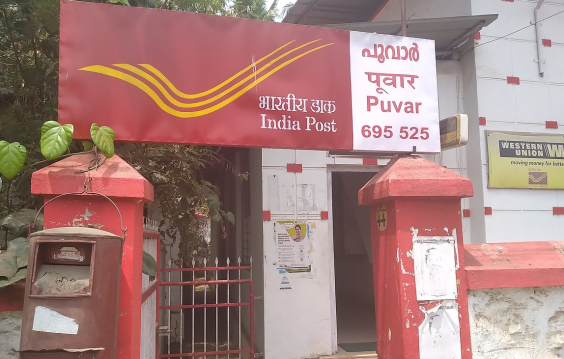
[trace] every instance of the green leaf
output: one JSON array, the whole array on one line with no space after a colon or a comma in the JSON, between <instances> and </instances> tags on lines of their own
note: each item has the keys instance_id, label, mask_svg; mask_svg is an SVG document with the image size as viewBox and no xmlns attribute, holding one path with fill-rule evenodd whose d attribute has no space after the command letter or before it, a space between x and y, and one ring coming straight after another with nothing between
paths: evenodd
<instances>
[{"instance_id":1,"label":"green leaf","mask_svg":"<svg viewBox=\"0 0 564 359\"><path fill-rule=\"evenodd\" d=\"M156 261L150 254L145 251L143 251L143 265L142 272L147 275L151 277L156 277L158 269L158 265Z\"/></svg>"},{"instance_id":2,"label":"green leaf","mask_svg":"<svg viewBox=\"0 0 564 359\"><path fill-rule=\"evenodd\" d=\"M129 0L110 0L110 3L115 4L120 4L126 6L130 6L129 2L127 1Z\"/></svg>"},{"instance_id":3,"label":"green leaf","mask_svg":"<svg viewBox=\"0 0 564 359\"><path fill-rule=\"evenodd\" d=\"M232 224L235 224L235 218L232 212L231 213L230 211L225 214L226 219Z\"/></svg>"},{"instance_id":4,"label":"green leaf","mask_svg":"<svg viewBox=\"0 0 564 359\"><path fill-rule=\"evenodd\" d=\"M44 157L50 160L60 157L69 147L72 141L74 128L71 124L62 125L55 121L46 121L41 128L41 151Z\"/></svg>"},{"instance_id":5,"label":"green leaf","mask_svg":"<svg viewBox=\"0 0 564 359\"><path fill-rule=\"evenodd\" d=\"M35 35L43 26L41 22L34 20L21 20L23 21L18 21L15 23L15 27L18 32L25 36L29 38L33 38Z\"/></svg>"},{"instance_id":6,"label":"green leaf","mask_svg":"<svg viewBox=\"0 0 564 359\"><path fill-rule=\"evenodd\" d=\"M82 143L84 151L89 151L93 149L94 145L94 143L90 141L82 141Z\"/></svg>"},{"instance_id":7,"label":"green leaf","mask_svg":"<svg viewBox=\"0 0 564 359\"><path fill-rule=\"evenodd\" d=\"M96 123L93 123L90 131L92 139L94 143L98 148L107 158L111 158L114 154L114 143L115 133L110 127L106 126L99 127Z\"/></svg>"},{"instance_id":8,"label":"green leaf","mask_svg":"<svg viewBox=\"0 0 564 359\"><path fill-rule=\"evenodd\" d=\"M29 250L29 239L22 237L18 237L9 242L7 252L10 252L16 255L16 259L18 268L26 267L28 262Z\"/></svg>"},{"instance_id":9,"label":"green leaf","mask_svg":"<svg viewBox=\"0 0 564 359\"><path fill-rule=\"evenodd\" d=\"M33 222L37 214L37 211L32 209L22 209L22 210L12 213L5 217L0 220L0 227L7 229L10 233L18 233L23 230L27 230L28 228ZM44 215L40 214L37 221L36 225L36 229L42 228L43 224L43 216Z\"/></svg>"},{"instance_id":10,"label":"green leaf","mask_svg":"<svg viewBox=\"0 0 564 359\"><path fill-rule=\"evenodd\" d=\"M22 77L24 81L25 86L29 88L30 87L34 87L40 85L43 81L45 72L43 69L37 68L29 68L31 69L27 69L23 70Z\"/></svg>"},{"instance_id":11,"label":"green leaf","mask_svg":"<svg viewBox=\"0 0 564 359\"><path fill-rule=\"evenodd\" d=\"M10 279L15 275L18 270L17 261L17 257L14 253L10 252L4 252L0 254L0 278L5 279Z\"/></svg>"},{"instance_id":12,"label":"green leaf","mask_svg":"<svg viewBox=\"0 0 564 359\"><path fill-rule=\"evenodd\" d=\"M10 285L19 281L26 278L27 276L27 268L19 270L11 279L5 280L0 279L0 288Z\"/></svg>"},{"instance_id":13,"label":"green leaf","mask_svg":"<svg viewBox=\"0 0 564 359\"><path fill-rule=\"evenodd\" d=\"M26 148L17 142L10 143L6 141L0 141L0 172L3 176L9 180L13 179L16 176L23 166L25 162L27 156L27 152Z\"/></svg>"},{"instance_id":14,"label":"green leaf","mask_svg":"<svg viewBox=\"0 0 564 359\"><path fill-rule=\"evenodd\" d=\"M59 45L58 41L51 39L44 39L40 44L41 49L44 54L49 58L54 60L58 59L59 51Z\"/></svg>"}]
</instances>

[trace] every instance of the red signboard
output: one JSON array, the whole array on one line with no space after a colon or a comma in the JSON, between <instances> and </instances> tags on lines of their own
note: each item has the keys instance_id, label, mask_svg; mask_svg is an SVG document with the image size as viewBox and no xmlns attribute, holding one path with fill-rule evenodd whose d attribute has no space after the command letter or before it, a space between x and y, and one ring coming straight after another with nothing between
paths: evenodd
<instances>
[{"instance_id":1,"label":"red signboard","mask_svg":"<svg viewBox=\"0 0 564 359\"><path fill-rule=\"evenodd\" d=\"M418 152L437 152L439 135L436 96L436 75L433 42L426 40L357 33L352 45L353 33L340 30L189 13L70 1L61 1L59 122L74 124L76 138L88 138L92 122L113 127L118 141L151 142L256 147L407 152L417 145ZM351 91L351 82L365 82L355 91ZM362 103L359 110L352 109L356 102Z\"/></svg>"}]
</instances>

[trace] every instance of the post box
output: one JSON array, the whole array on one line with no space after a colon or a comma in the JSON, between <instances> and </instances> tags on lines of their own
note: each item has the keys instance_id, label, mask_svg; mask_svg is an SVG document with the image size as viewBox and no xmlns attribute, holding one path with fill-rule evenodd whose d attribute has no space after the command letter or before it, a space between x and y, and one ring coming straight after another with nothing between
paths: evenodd
<instances>
[{"instance_id":1,"label":"post box","mask_svg":"<svg viewBox=\"0 0 564 359\"><path fill-rule=\"evenodd\" d=\"M30 251L28 265L28 277L26 285L20 349L20 359L80 359L116 359L120 271L123 239L111 233L97 229L80 227L51 228L34 233L30 237Z\"/></svg>"}]
</instances>

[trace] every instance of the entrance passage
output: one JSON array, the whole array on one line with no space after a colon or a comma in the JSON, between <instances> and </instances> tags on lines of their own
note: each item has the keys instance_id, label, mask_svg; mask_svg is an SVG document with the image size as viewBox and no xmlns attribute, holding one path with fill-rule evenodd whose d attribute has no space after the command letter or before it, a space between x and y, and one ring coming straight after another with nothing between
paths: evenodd
<instances>
[{"instance_id":1,"label":"entrance passage","mask_svg":"<svg viewBox=\"0 0 564 359\"><path fill-rule=\"evenodd\" d=\"M370 232L369 207L357 205L357 191L373 177L376 173L364 172L333 172L332 177L333 234L334 248L335 284L337 323L337 338L340 352L356 353L376 351L376 336L375 313L372 258Z\"/></svg>"}]
</instances>

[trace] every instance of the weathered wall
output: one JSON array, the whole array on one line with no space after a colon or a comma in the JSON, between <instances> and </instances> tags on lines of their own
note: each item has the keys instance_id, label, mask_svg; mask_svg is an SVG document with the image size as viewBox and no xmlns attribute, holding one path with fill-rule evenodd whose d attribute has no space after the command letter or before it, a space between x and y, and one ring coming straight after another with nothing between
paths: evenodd
<instances>
[{"instance_id":1,"label":"weathered wall","mask_svg":"<svg viewBox=\"0 0 564 359\"><path fill-rule=\"evenodd\" d=\"M17 350L19 350L20 344L20 337L22 318L22 312L0 312L0 358L5 359L17 359L18 355Z\"/></svg>"},{"instance_id":2,"label":"weathered wall","mask_svg":"<svg viewBox=\"0 0 564 359\"><path fill-rule=\"evenodd\" d=\"M542 288L517 288L474 290L468 292L473 359L555 359L564 357L564 291L564 287L544 287Z\"/></svg>"}]
</instances>

